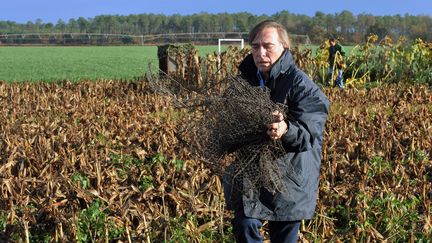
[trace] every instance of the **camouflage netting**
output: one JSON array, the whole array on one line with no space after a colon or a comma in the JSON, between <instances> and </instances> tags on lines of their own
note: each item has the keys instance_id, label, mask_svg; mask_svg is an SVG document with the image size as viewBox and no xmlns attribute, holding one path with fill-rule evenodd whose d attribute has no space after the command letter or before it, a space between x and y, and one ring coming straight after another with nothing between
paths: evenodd
<instances>
[{"instance_id":1,"label":"camouflage netting","mask_svg":"<svg viewBox=\"0 0 432 243\"><path fill-rule=\"evenodd\" d=\"M177 131L178 137L186 146L216 174L231 179L228 183L232 183L237 191L245 192L251 189L257 189L263 187L272 192L285 190L282 183L281 173L283 164L285 171L287 164L281 160L285 153L281 140L271 140L267 133L267 125L275 120L272 112L279 111L286 117L287 107L280 104L276 104L270 100L270 89L250 86L246 81L239 77L230 76L218 84L213 84L206 88L198 89L194 87L185 87L172 80L161 80L150 78L150 82L155 90L171 98L172 104L178 109L188 109L189 116L184 119L183 127Z\"/></svg>"}]
</instances>

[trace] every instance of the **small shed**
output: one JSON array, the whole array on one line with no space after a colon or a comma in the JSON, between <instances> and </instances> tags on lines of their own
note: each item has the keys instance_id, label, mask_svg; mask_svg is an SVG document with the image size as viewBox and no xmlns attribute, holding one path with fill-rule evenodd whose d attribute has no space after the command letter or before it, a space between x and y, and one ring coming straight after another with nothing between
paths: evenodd
<instances>
[{"instance_id":1,"label":"small shed","mask_svg":"<svg viewBox=\"0 0 432 243\"><path fill-rule=\"evenodd\" d=\"M190 56L192 52L195 48L192 44L188 43L179 45L169 44L158 46L158 55L160 75L180 73L179 72L183 73L186 65L186 57ZM181 67L184 70L177 70ZM177 63L181 61L183 63Z\"/></svg>"}]
</instances>

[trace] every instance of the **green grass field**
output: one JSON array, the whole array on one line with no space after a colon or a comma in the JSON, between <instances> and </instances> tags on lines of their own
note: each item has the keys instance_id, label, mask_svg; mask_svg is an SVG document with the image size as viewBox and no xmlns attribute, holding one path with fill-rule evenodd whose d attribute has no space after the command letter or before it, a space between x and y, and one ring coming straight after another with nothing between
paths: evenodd
<instances>
[{"instance_id":1,"label":"green grass field","mask_svg":"<svg viewBox=\"0 0 432 243\"><path fill-rule=\"evenodd\" d=\"M0 80L11 82L12 81L48 81L69 80L73 81L84 80L113 79L132 79L143 76L147 72L150 62L152 70L157 70L158 65L157 50L157 46L114 46L108 47L104 46L80 47L69 47L47 46L27 47L0 47ZM203 46L197 48L200 54L217 51L217 46Z\"/></svg>"},{"instance_id":2,"label":"green grass field","mask_svg":"<svg viewBox=\"0 0 432 243\"><path fill-rule=\"evenodd\" d=\"M151 62L155 62L154 57L157 57L156 48L142 47L2 47L0 50L0 64L2 67L0 70L0 80L13 81L37 81L41 80L45 81L64 80L99 79L119 79L130 78L142 75L147 67L146 63Z\"/></svg>"},{"instance_id":3,"label":"green grass field","mask_svg":"<svg viewBox=\"0 0 432 243\"><path fill-rule=\"evenodd\" d=\"M0 81L5 81L9 82L16 81L42 81L46 82L55 81L68 80L72 81L110 79L117 80L128 80L142 77L148 70L150 63L152 71L158 70L157 46L93 46L87 47L43 46L35 46L7 47L0 47ZM199 54L204 55L218 50L218 46L196 46ZM224 50L226 46L221 49Z\"/></svg>"},{"instance_id":4,"label":"green grass field","mask_svg":"<svg viewBox=\"0 0 432 243\"><path fill-rule=\"evenodd\" d=\"M0 76L0 80L9 82L16 81L43 81L47 82L51 81L68 80L74 81L85 80L114 79L132 79L143 76L148 70L150 63L152 70L157 70L158 66L157 50L157 46L113 46L109 47L103 46L78 47L50 46L26 47L0 47ZM217 46L197 46L198 52L202 55L210 52L217 51Z\"/></svg>"}]
</instances>

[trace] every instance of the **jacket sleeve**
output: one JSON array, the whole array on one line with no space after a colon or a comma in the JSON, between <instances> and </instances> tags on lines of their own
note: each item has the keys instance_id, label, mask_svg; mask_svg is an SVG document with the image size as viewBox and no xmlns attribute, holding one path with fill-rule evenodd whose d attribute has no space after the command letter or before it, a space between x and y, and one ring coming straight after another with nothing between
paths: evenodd
<instances>
[{"instance_id":1,"label":"jacket sleeve","mask_svg":"<svg viewBox=\"0 0 432 243\"><path fill-rule=\"evenodd\" d=\"M337 49L344 58L345 55L345 51L344 51L342 46L338 44L338 49Z\"/></svg>"},{"instance_id":2,"label":"jacket sleeve","mask_svg":"<svg viewBox=\"0 0 432 243\"><path fill-rule=\"evenodd\" d=\"M313 149L316 146L322 146L322 143L325 126L329 110L329 100L316 84L309 79L304 73L296 73L292 79L293 85L288 91L287 96L288 111L289 117L286 121L288 125L288 131L282 136L282 140L284 147L287 152L301 152Z\"/></svg>"}]
</instances>

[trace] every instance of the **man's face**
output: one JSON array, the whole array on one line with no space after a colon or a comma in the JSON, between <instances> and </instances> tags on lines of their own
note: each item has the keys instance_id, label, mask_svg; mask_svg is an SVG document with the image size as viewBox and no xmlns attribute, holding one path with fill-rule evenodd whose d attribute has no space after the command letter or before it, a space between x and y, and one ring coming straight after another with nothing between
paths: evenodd
<instances>
[{"instance_id":1,"label":"man's face","mask_svg":"<svg viewBox=\"0 0 432 243\"><path fill-rule=\"evenodd\" d=\"M335 46L336 42L337 41L331 40L329 42L330 46Z\"/></svg>"},{"instance_id":2,"label":"man's face","mask_svg":"<svg viewBox=\"0 0 432 243\"><path fill-rule=\"evenodd\" d=\"M273 65L281 56L285 49L282 44L279 40L279 36L276 29L270 27L262 30L262 32L258 34L251 44L253 57L256 66L260 71L264 73L268 73Z\"/></svg>"}]
</instances>

